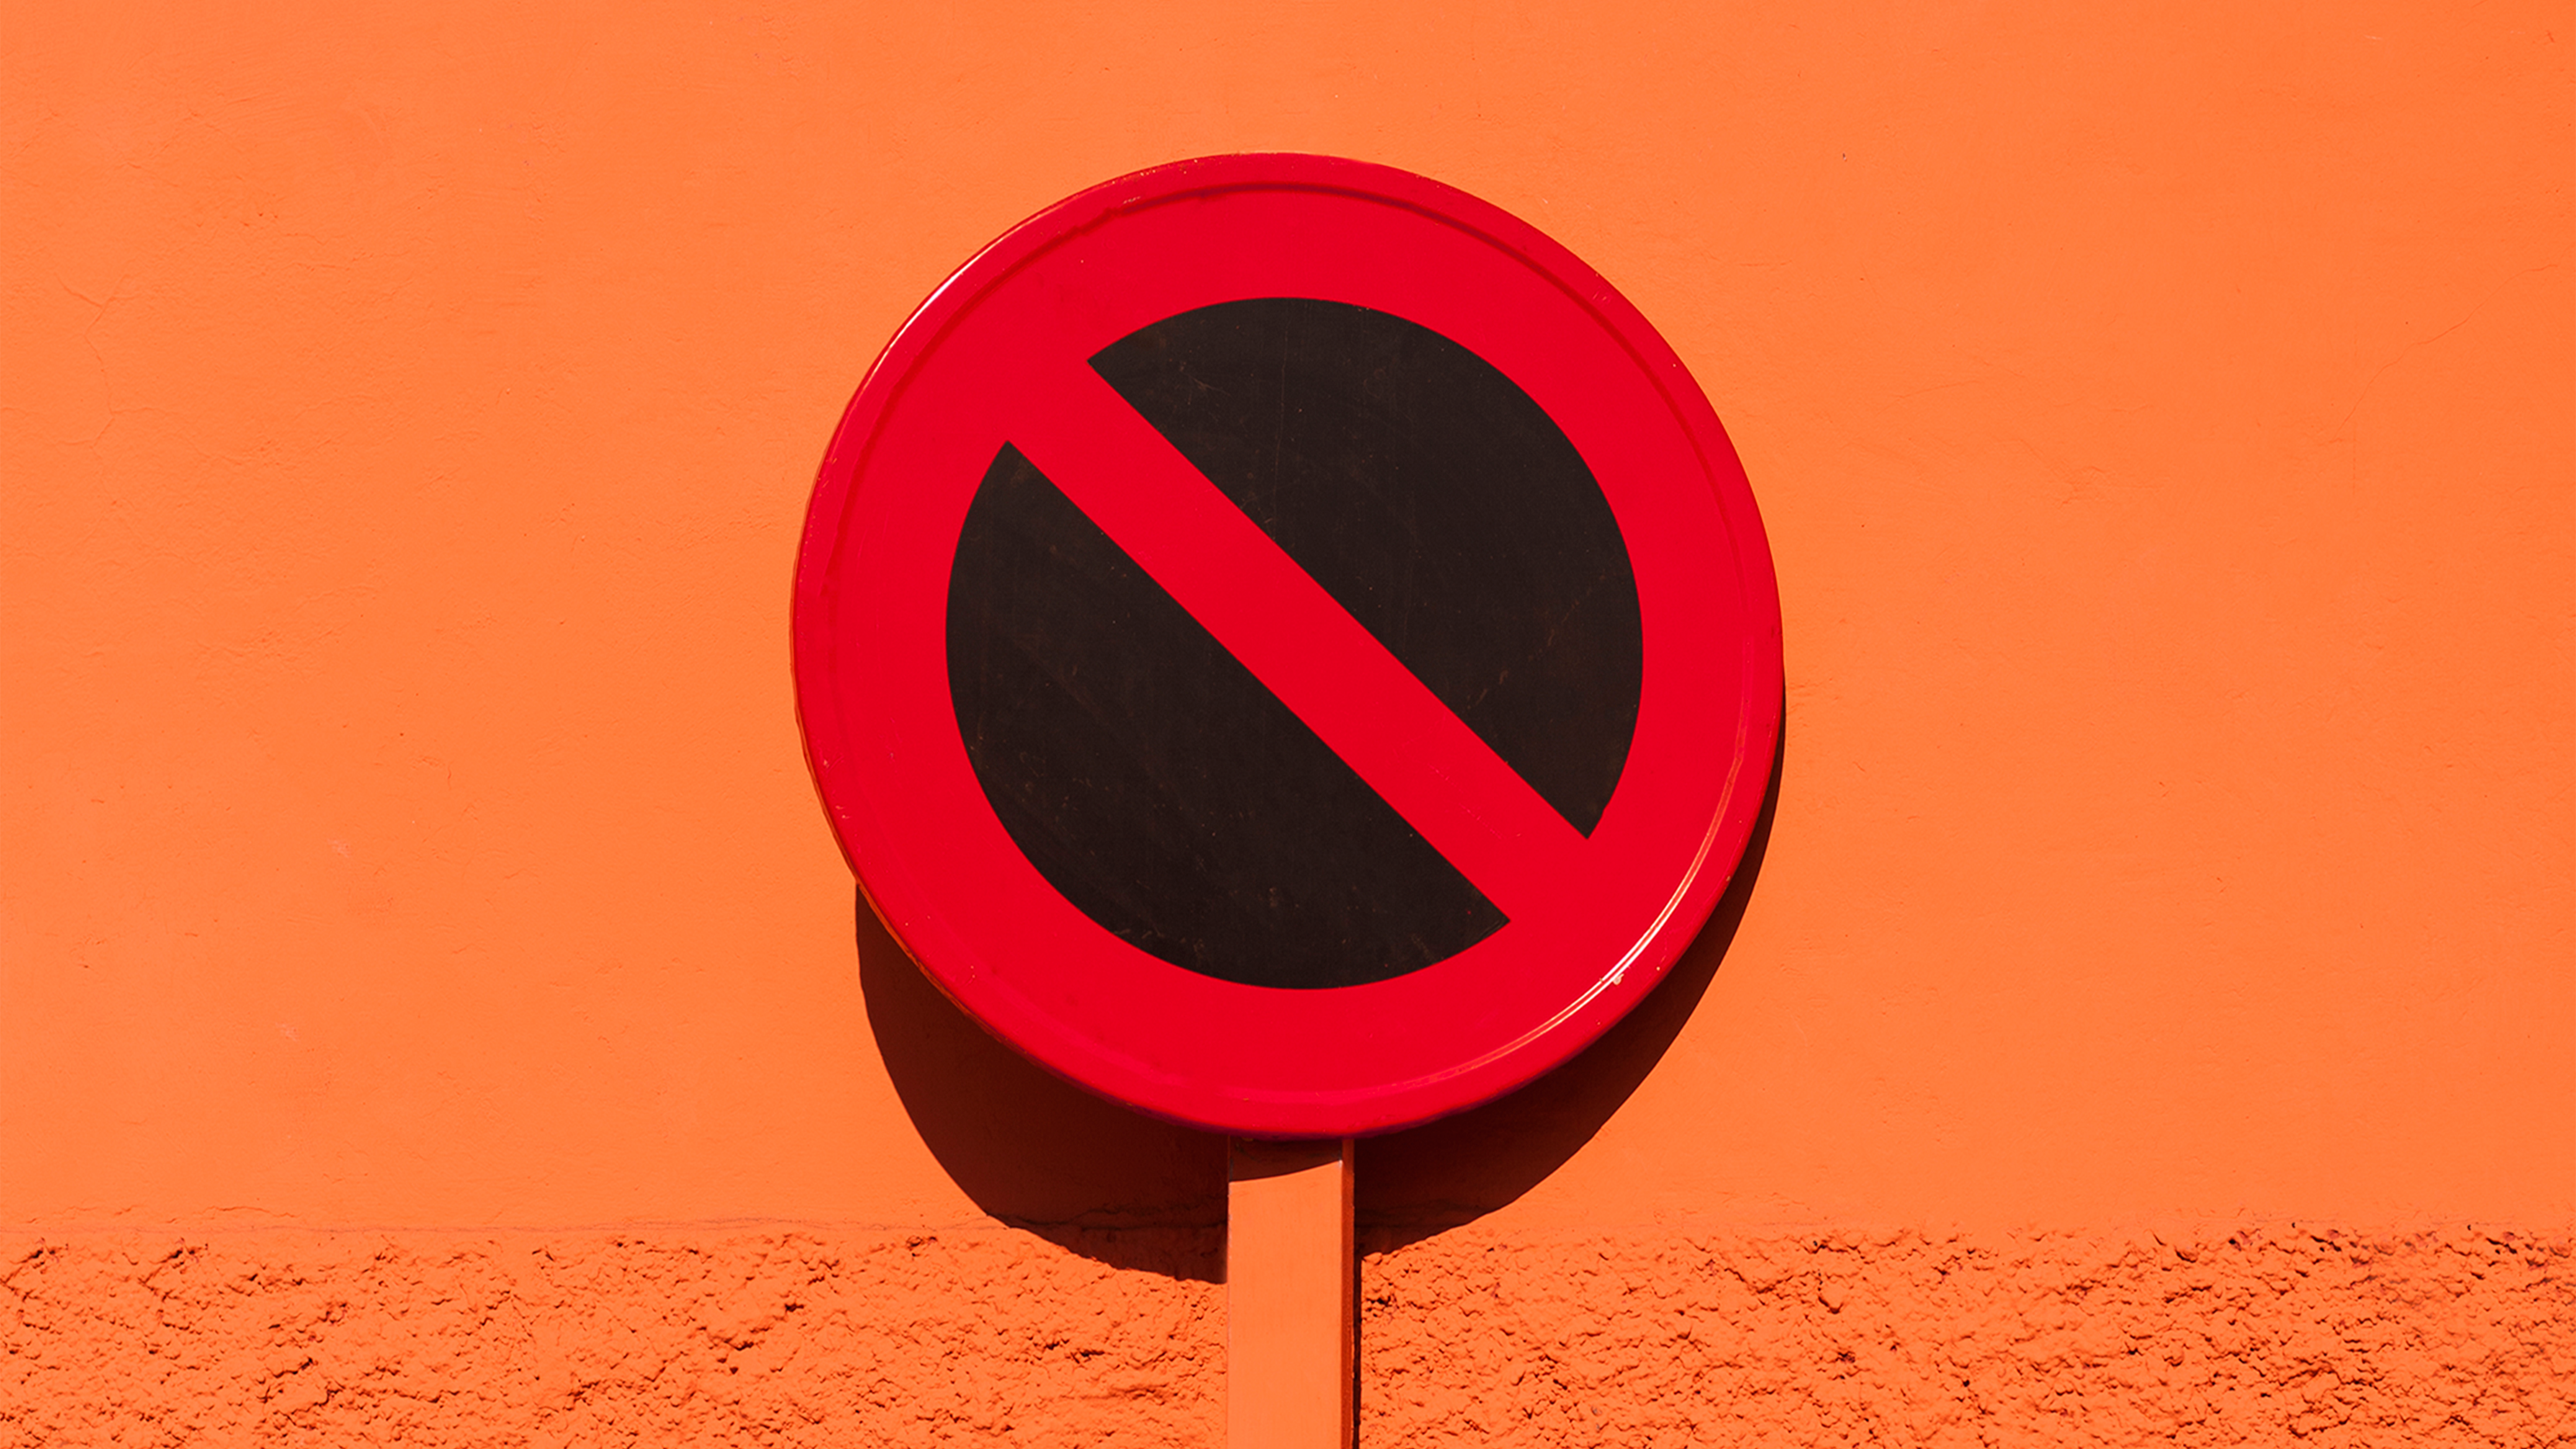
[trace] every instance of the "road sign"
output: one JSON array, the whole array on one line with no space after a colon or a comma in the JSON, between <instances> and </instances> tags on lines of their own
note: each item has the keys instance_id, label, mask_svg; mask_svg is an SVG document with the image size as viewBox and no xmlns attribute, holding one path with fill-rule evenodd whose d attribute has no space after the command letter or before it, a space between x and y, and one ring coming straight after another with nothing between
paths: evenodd
<instances>
[{"instance_id":1,"label":"road sign","mask_svg":"<svg viewBox=\"0 0 2576 1449\"><path fill-rule=\"evenodd\" d=\"M795 675L809 758L833 825L872 906L933 980L983 1025L1059 1074L1149 1112L1237 1135L1342 1136L1414 1124L1508 1091L1581 1049L1654 985L1703 922L1742 853L1769 776L1782 684L1776 582L1749 486L1717 419L1672 350L1609 284L1531 226L1456 190L1388 167L1273 154L1190 161L1115 179L1034 216L974 257L913 316L867 375L831 443L810 507L795 590Z\"/></svg>"}]
</instances>

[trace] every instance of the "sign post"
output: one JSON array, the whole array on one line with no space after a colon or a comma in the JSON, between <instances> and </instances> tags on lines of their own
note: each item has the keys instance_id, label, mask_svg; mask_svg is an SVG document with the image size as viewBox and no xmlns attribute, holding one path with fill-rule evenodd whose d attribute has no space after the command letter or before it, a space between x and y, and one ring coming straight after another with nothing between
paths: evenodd
<instances>
[{"instance_id":1,"label":"sign post","mask_svg":"<svg viewBox=\"0 0 2576 1449\"><path fill-rule=\"evenodd\" d=\"M1659 981L1715 904L1753 828L1778 730L1782 680L1777 589L1753 496L1717 418L1669 346L1600 275L1518 218L1418 175L1326 157L1216 157L1124 176L1053 206L990 244L926 301L870 370L832 439L810 506L795 585L794 668L809 760L833 825L872 906L934 982L989 1030L1056 1073L1139 1110L1231 1136L1232 1443L1307 1446L1350 1439L1350 1138L1428 1121L1506 1092L1580 1051Z\"/></svg>"},{"instance_id":2,"label":"sign post","mask_svg":"<svg viewBox=\"0 0 2576 1449\"><path fill-rule=\"evenodd\" d=\"M1227 1443L1230 1449L1347 1449L1352 1444L1356 1357L1356 1272L1353 1212L1353 1142L1341 1140L1230 1140L1227 1252L1228 1326Z\"/></svg>"}]
</instances>

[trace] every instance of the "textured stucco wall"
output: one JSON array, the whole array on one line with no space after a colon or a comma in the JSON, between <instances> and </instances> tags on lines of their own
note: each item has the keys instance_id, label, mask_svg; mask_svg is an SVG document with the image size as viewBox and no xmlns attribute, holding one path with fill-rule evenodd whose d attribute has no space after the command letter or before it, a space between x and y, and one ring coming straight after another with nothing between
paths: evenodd
<instances>
[{"instance_id":1,"label":"textured stucco wall","mask_svg":"<svg viewBox=\"0 0 2576 1449\"><path fill-rule=\"evenodd\" d=\"M2358 1236L2280 1225L2240 1230L1930 1236L1910 1231L1511 1237L1473 1228L1370 1255L1364 1263L1363 1442L1369 1445L2068 1444L2546 1445L2576 1439L2576 1284L2569 1242L2470 1228ZM1007 1229L898 1234L804 1228L704 1233L105 1236L11 1243L0 1267L0 1444L380 1443L805 1445L937 1442L1213 1446L1222 1438L1222 1289L1199 1279L1117 1268ZM1208 1233L1130 1233L1125 1252L1202 1261Z\"/></svg>"},{"instance_id":2,"label":"textured stucco wall","mask_svg":"<svg viewBox=\"0 0 2576 1449\"><path fill-rule=\"evenodd\" d=\"M807 1230L684 1233L228 1235L190 1240L146 1236L14 1245L0 1277L0 1443L305 1443L814 1445L1004 1437L1031 1443L1213 1444L1221 1417L1221 1291L1204 1282L1112 1268L1007 1230L855 1234ZM1185 1240L1147 1249L1187 1253Z\"/></svg>"},{"instance_id":3,"label":"textured stucco wall","mask_svg":"<svg viewBox=\"0 0 2576 1449\"><path fill-rule=\"evenodd\" d=\"M1554 1236L1533 1243L1473 1229L1374 1262L1367 1280L1370 1443L1861 1445L2415 1444L2538 1445L2576 1441L2576 1290L2568 1240L2475 1229L2356 1235L2282 1224L2248 1229L1945 1235L1826 1227L1807 1234L1677 1233L1644 1242L1628 1236Z\"/></svg>"}]
</instances>

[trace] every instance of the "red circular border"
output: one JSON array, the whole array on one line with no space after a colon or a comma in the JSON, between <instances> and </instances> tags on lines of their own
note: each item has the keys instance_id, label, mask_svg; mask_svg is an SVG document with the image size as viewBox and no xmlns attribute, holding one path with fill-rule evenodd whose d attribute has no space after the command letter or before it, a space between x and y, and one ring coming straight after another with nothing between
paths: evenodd
<instances>
[{"instance_id":1,"label":"red circular border","mask_svg":"<svg viewBox=\"0 0 2576 1449\"><path fill-rule=\"evenodd\" d=\"M1054 1072L1144 1111L1212 1130L1267 1136L1350 1136L1414 1125L1508 1092L1581 1050L1649 991L1695 935L1734 871L1760 807L1779 725L1782 671L1777 583L1752 493L1717 417L1666 342L1608 282L1533 227L1456 189L1392 168L1311 155L1237 155L1182 162L1121 177L1047 208L982 250L925 301L871 368L836 430L814 489L798 564L792 630L797 696L809 763L838 838L873 908L935 982L985 1027ZM1552 412L1593 466L1630 542L1649 639L1637 744L1584 864L1564 881L1563 910L1515 920L1469 952L1388 982L1325 991L1284 991L1216 981L1151 958L1083 918L1049 889L995 821L957 738L939 637L954 530L1002 432L955 372L992 380L1016 325L1109 341L1161 316L1237 295L1316 295L1381 307L1450 335L1504 370ZM1102 294L1070 304L1048 269L1078 274Z\"/></svg>"}]
</instances>

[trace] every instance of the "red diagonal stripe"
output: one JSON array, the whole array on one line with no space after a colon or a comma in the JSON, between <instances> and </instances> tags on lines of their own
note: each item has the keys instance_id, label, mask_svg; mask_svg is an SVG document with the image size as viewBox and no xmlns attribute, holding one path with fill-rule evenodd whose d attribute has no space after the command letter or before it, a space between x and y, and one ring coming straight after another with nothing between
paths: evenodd
<instances>
[{"instance_id":1,"label":"red diagonal stripe","mask_svg":"<svg viewBox=\"0 0 2576 1449\"><path fill-rule=\"evenodd\" d=\"M1517 916L1579 880L1585 838L1102 379L1079 365L1039 376L1039 368L994 395L1011 399L1010 439L1040 470L1508 916Z\"/></svg>"}]
</instances>

